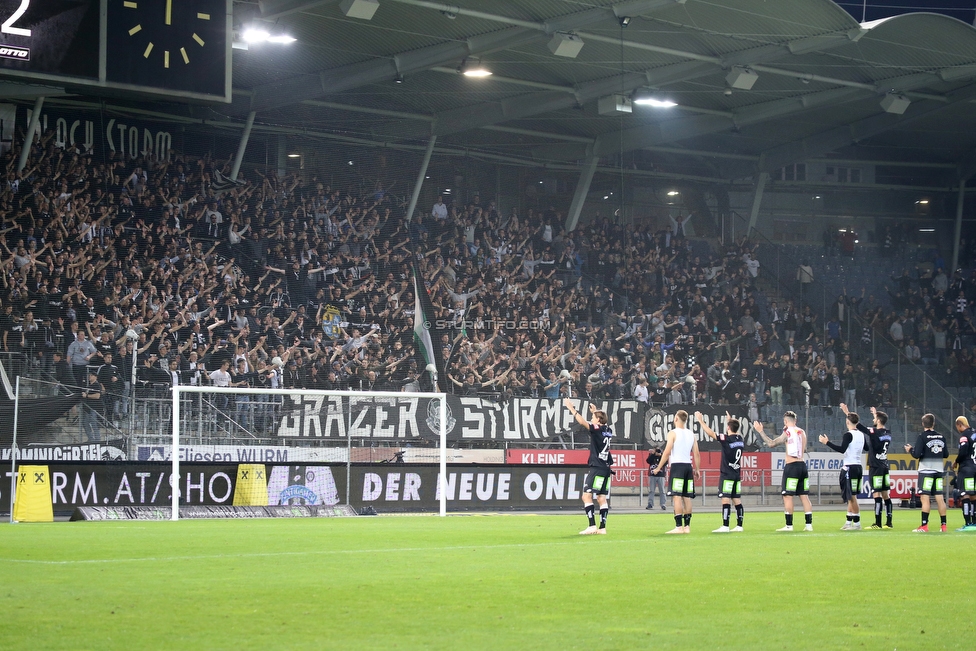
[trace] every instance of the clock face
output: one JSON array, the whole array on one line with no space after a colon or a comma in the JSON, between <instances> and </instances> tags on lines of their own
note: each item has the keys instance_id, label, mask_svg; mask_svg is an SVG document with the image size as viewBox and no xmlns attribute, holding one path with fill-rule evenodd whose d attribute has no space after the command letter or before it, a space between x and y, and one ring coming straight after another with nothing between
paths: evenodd
<instances>
[{"instance_id":1,"label":"clock face","mask_svg":"<svg viewBox=\"0 0 976 651\"><path fill-rule=\"evenodd\" d=\"M107 49L107 81L221 96L225 94L225 70L227 58L227 0L108 0Z\"/></svg>"}]
</instances>

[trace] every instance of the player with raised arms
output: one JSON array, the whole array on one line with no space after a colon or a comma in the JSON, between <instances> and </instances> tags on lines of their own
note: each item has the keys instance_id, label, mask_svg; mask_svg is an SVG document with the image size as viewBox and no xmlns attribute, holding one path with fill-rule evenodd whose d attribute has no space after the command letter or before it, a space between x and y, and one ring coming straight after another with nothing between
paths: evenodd
<instances>
[{"instance_id":1,"label":"player with raised arms","mask_svg":"<svg viewBox=\"0 0 976 651\"><path fill-rule=\"evenodd\" d=\"M690 534L690 523L692 516L692 502L695 497L695 482L700 475L700 455L697 440L693 432L687 428L688 415L686 411L678 410L674 417L674 428L667 435L667 442L658 465L650 472L656 474L665 464L669 463L669 483L668 495L673 496L675 528L667 532L667 534Z\"/></svg>"},{"instance_id":2,"label":"player with raised arms","mask_svg":"<svg viewBox=\"0 0 976 651\"><path fill-rule=\"evenodd\" d=\"M725 417L725 434L717 434L709 428L700 412L695 412L695 418L706 435L718 441L722 447L722 459L720 471L718 496L722 499L722 517L723 523L721 527L713 531L713 533L742 532L744 509L740 498L741 486L741 459L745 444L739 432L740 426L739 420L732 417L727 411ZM731 507L735 506L737 522L735 528L729 529L731 513Z\"/></svg>"},{"instance_id":3,"label":"player with raised arms","mask_svg":"<svg viewBox=\"0 0 976 651\"><path fill-rule=\"evenodd\" d=\"M856 427L864 434L868 453L868 481L873 493L875 513L875 523L869 528L873 530L892 529L892 518L893 506L890 497L890 479L889 464L887 455L892 439L891 431L886 428L887 414L871 407L871 412L873 419L873 427L869 428L859 422ZM839 407L846 417L849 413L848 406L842 402ZM882 509L886 516L885 525L882 527Z\"/></svg>"},{"instance_id":4,"label":"player with raised arms","mask_svg":"<svg viewBox=\"0 0 976 651\"><path fill-rule=\"evenodd\" d=\"M805 523L804 531L813 531L812 518L812 506L809 496L809 475L803 456L807 443L807 438L804 430L796 426L796 413L788 410L783 416L784 427L781 435L775 439L771 439L765 435L762 423L757 421L752 424L769 447L784 444L786 457L782 481L782 492L786 525L776 531L783 532L793 532L794 496L799 496L804 508Z\"/></svg>"},{"instance_id":5,"label":"player with raised arms","mask_svg":"<svg viewBox=\"0 0 976 651\"><path fill-rule=\"evenodd\" d=\"M606 524L609 508L607 499L610 489L613 459L610 449L613 434L605 412L600 410L594 404L589 405L591 420L587 422L576 409L569 398L564 398L564 404L580 426L587 428L590 438L588 465L590 469L586 476L582 496L584 511L588 520L588 527L579 533L581 535L606 534ZM598 528L595 521L594 494L599 505L600 523Z\"/></svg>"}]
</instances>

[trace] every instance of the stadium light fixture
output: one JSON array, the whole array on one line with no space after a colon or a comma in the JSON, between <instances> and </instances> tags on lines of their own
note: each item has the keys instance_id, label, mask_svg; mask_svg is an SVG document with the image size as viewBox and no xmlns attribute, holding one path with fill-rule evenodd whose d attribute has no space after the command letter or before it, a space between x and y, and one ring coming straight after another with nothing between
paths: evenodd
<instances>
[{"instance_id":1,"label":"stadium light fixture","mask_svg":"<svg viewBox=\"0 0 976 651\"><path fill-rule=\"evenodd\" d=\"M269 43L286 45L296 42L297 39L289 35L281 33L272 33L262 27L256 26L252 26L244 29L240 39L245 46L237 49L247 49L247 45L252 44Z\"/></svg>"},{"instance_id":2,"label":"stadium light fixture","mask_svg":"<svg viewBox=\"0 0 976 651\"><path fill-rule=\"evenodd\" d=\"M242 38L246 43L253 44L264 42L270 38L270 33L265 29L254 27L249 27L244 30L242 34Z\"/></svg>"},{"instance_id":3,"label":"stadium light fixture","mask_svg":"<svg viewBox=\"0 0 976 651\"><path fill-rule=\"evenodd\" d=\"M484 66L479 58L471 57L467 57L462 63L458 70L463 75L468 77L481 78L490 76L493 74L491 70Z\"/></svg>"},{"instance_id":4,"label":"stadium light fixture","mask_svg":"<svg viewBox=\"0 0 976 651\"><path fill-rule=\"evenodd\" d=\"M549 42L548 47L554 55L567 58L576 58L583 47L584 43L578 35L574 34L557 32Z\"/></svg>"},{"instance_id":5,"label":"stadium light fixture","mask_svg":"<svg viewBox=\"0 0 976 651\"><path fill-rule=\"evenodd\" d=\"M637 91L632 98L633 104L644 106L648 106L656 108L671 108L679 105L669 97L656 93L650 93Z\"/></svg>"},{"instance_id":6,"label":"stadium light fixture","mask_svg":"<svg viewBox=\"0 0 976 651\"><path fill-rule=\"evenodd\" d=\"M892 114L901 115L905 113L911 102L908 98L903 95L892 93L887 93L881 100L880 105L885 112Z\"/></svg>"},{"instance_id":7,"label":"stadium light fixture","mask_svg":"<svg viewBox=\"0 0 976 651\"><path fill-rule=\"evenodd\" d=\"M727 88L741 90L751 90L758 78L758 74L754 71L748 68L739 66L734 66L726 77Z\"/></svg>"},{"instance_id":8,"label":"stadium light fixture","mask_svg":"<svg viewBox=\"0 0 976 651\"><path fill-rule=\"evenodd\" d=\"M346 17L370 21L380 5L377 0L343 0L338 7Z\"/></svg>"}]
</instances>

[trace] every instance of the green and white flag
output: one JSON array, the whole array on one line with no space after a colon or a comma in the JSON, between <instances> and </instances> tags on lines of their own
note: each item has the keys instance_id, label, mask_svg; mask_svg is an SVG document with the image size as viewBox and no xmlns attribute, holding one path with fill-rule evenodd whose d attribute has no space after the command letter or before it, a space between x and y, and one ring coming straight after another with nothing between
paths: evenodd
<instances>
[{"instance_id":1,"label":"green and white flag","mask_svg":"<svg viewBox=\"0 0 976 651\"><path fill-rule=\"evenodd\" d=\"M443 377L444 363L440 348L439 336L434 308L424 283L420 277L415 263L413 269L415 297L414 330L414 339L417 349L424 361L425 366L434 363L436 370L439 385ZM439 390L439 386L434 389Z\"/></svg>"}]
</instances>

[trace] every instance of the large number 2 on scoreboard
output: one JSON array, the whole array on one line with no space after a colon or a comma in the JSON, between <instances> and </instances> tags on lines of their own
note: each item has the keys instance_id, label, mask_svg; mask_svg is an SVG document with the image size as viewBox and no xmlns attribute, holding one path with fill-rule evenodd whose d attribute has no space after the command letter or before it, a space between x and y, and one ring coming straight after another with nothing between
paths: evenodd
<instances>
[{"instance_id":1,"label":"large number 2 on scoreboard","mask_svg":"<svg viewBox=\"0 0 976 651\"><path fill-rule=\"evenodd\" d=\"M22 0L18 9L5 21L0 26L0 32L27 37L31 37L31 30L23 28L13 27L12 24L22 17L29 7L30 0Z\"/></svg>"}]
</instances>

